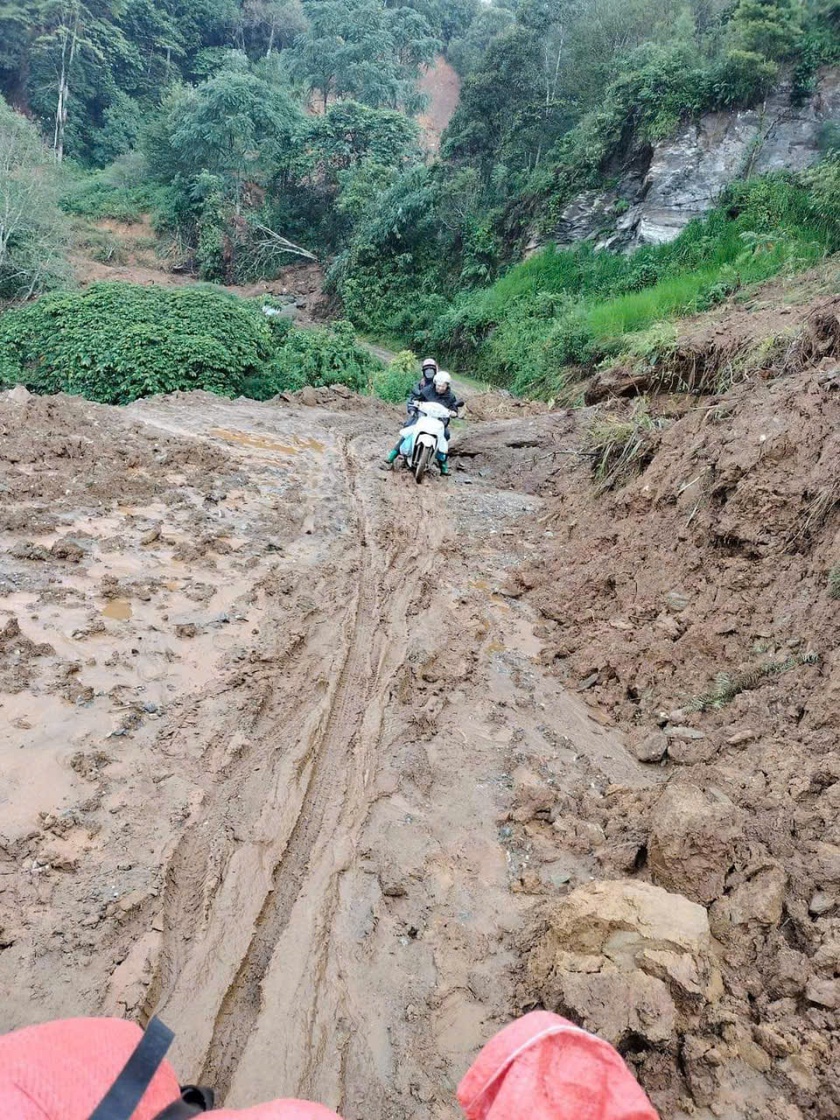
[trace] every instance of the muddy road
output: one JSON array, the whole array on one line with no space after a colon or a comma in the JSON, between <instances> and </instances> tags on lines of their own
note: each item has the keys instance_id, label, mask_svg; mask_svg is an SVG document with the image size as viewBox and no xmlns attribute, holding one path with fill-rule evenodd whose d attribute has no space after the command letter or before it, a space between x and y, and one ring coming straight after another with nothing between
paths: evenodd
<instances>
[{"instance_id":1,"label":"muddy road","mask_svg":"<svg viewBox=\"0 0 840 1120\"><path fill-rule=\"evenodd\" d=\"M571 852L536 860L533 835L515 818L524 773L559 791L569 784L651 783L611 728L543 667L531 609L505 593L510 571L535 553L521 525L539 522L540 501L462 470L423 485L378 469L378 454L393 436L394 417L380 405L338 396L324 404L228 402L203 394L177 395L118 410L66 398L31 398L17 392L0 397L2 511L0 530L0 1029L70 1014L161 1015L178 1033L173 1059L183 1079L213 1083L232 1106L295 1094L324 1102L352 1120L454 1117L454 1087L480 1045L517 1010L518 939L544 889L587 881L598 870L592 858Z\"/></svg>"}]
</instances>

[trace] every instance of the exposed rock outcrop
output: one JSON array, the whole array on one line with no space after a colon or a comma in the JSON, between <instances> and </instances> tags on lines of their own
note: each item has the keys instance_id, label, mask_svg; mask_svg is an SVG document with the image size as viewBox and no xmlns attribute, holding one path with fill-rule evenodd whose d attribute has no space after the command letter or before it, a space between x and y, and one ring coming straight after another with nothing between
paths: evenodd
<instances>
[{"instance_id":1,"label":"exposed rock outcrop","mask_svg":"<svg viewBox=\"0 0 840 1120\"><path fill-rule=\"evenodd\" d=\"M802 105L792 105L790 84L783 84L758 107L749 110L713 112L684 123L674 137L635 155L634 166L610 191L581 193L568 203L549 239L565 245L582 240L594 240L603 248L630 250L645 244L659 244L673 240L690 221L711 209L726 186L737 178L782 170L800 171L819 159L821 133L827 123L840 118L840 69L827 68L821 72L814 95Z\"/></svg>"}]
</instances>

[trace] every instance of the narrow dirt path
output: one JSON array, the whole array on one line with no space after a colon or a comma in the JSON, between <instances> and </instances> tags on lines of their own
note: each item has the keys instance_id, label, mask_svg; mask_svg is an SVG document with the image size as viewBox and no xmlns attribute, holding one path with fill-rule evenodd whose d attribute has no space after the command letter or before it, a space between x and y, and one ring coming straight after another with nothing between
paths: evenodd
<instances>
[{"instance_id":1,"label":"narrow dirt path","mask_svg":"<svg viewBox=\"0 0 840 1120\"><path fill-rule=\"evenodd\" d=\"M528 859L500 844L511 745L543 755L560 736L614 777L632 781L637 767L582 707L535 671L536 646L527 617L475 576L475 539L458 543L459 496L436 482L423 488L369 468L365 437L334 430L335 419L317 417L316 438L326 446L322 498L345 509L345 526L329 555L341 558L332 577L313 573L313 588L329 616L271 668L267 704L248 736L251 746L216 797L211 794L192 831L207 838L232 809L242 828L242 806L250 806L259 825L250 839L226 828L225 856L208 862L207 845L185 838L178 878L171 877L162 912L174 926L158 967L172 979L154 992L156 1009L178 1027L186 1067L236 1104L283 1091L325 1100L349 1117L453 1116L452 1090L467 1056L515 1003L508 939L530 902L510 894L510 863ZM516 495L491 495L487 516L500 525L523 511ZM216 406L204 420L191 412L190 427L204 438L217 438ZM184 928L198 880L202 880L203 922ZM263 765L260 798L253 797L254 743ZM240 451L249 461L271 455L240 438ZM154 406L142 407L144 422L156 423ZM492 568L507 559L492 550ZM248 431L241 409L236 431Z\"/></svg>"},{"instance_id":2,"label":"narrow dirt path","mask_svg":"<svg viewBox=\"0 0 840 1120\"><path fill-rule=\"evenodd\" d=\"M196 393L140 403L124 411L92 410L99 438L130 443L134 462L152 474L165 469L163 543L188 524L196 541L186 591L205 595L206 614L176 615L170 602L174 561L152 532L139 550L131 542L146 522L129 522L101 565L153 571L151 630L130 637L135 650L178 620L183 639L163 653L162 681L209 630L203 659L173 694L158 725L113 740L93 776L100 799L78 821L97 847L73 875L17 884L15 897L28 908L30 927L13 951L0 953L0 982L16 968L20 991L7 1018L22 1019L73 1008L133 1015L157 1012L178 1032L174 1060L183 1079L213 1083L231 1106L295 1094L325 1102L349 1120L454 1118L454 1087L477 1049L516 1009L517 939L532 919L534 836L511 824L525 771L536 771L559 789L579 780L648 782L617 738L543 669L528 609L497 590L528 551L516 523L536 512L534 500L481 483L433 478L422 486L370 464L371 446L388 445L392 423L376 404L347 402L343 411L221 400ZM89 913L104 866L111 852L109 900L55 949L49 930L57 915ZM562 883L595 873L593 858L572 855L539 870ZM50 986L74 990L73 1000L44 996ZM215 467L172 467L174 448L181 460ZM94 728L83 749L98 758ZM127 891L131 876L147 885Z\"/></svg>"}]
</instances>

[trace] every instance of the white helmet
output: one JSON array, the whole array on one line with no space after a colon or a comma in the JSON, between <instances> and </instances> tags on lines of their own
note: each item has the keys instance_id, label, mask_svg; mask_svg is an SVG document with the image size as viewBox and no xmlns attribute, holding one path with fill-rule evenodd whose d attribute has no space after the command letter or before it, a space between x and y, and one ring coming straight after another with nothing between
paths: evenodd
<instances>
[{"instance_id":1,"label":"white helmet","mask_svg":"<svg viewBox=\"0 0 840 1120\"><path fill-rule=\"evenodd\" d=\"M451 376L448 372L440 370L442 371L437 372L434 378L434 385L436 389L441 390L448 388L451 384Z\"/></svg>"}]
</instances>

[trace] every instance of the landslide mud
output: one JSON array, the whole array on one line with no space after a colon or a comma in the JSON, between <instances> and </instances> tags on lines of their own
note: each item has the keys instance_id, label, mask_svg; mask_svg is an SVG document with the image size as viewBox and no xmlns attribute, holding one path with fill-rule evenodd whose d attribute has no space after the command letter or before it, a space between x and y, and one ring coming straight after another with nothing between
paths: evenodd
<instances>
[{"instance_id":1,"label":"landslide mud","mask_svg":"<svg viewBox=\"0 0 840 1120\"><path fill-rule=\"evenodd\" d=\"M455 1117L454 1087L479 1047L519 1007L522 943L540 902L600 873L593 854L575 845L548 845L520 809L538 783L552 802L568 788L647 789L659 781L628 753L618 732L543 666L534 608L508 594L511 572L537 553L521 526L544 516L542 501L484 477L465 456L452 479L423 484L379 470L374 456L393 439L394 417L377 405L322 393L311 402L228 402L204 394L176 395L117 410L68 398L32 398L17 392L0 397L0 724L0 1025L4 1028L70 1014L161 1015L178 1034L173 1058L182 1079L212 1081L231 1106L297 1094L325 1102L351 1120ZM525 447L538 418L522 420Z\"/></svg>"}]
</instances>

